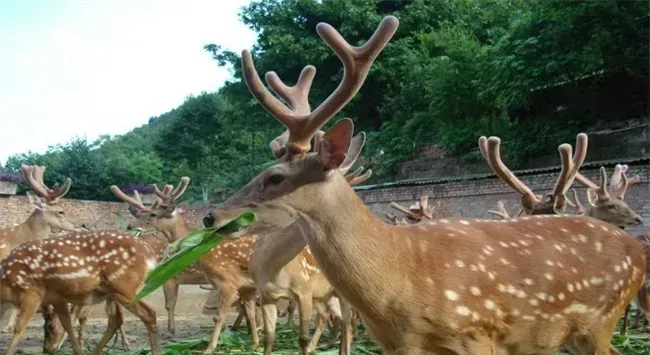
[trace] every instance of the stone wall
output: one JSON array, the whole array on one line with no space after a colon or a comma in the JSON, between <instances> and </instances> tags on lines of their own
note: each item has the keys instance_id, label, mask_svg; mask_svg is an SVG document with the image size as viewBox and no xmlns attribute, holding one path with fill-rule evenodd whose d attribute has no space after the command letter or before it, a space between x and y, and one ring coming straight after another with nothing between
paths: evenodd
<instances>
[{"instance_id":1,"label":"stone wall","mask_svg":"<svg viewBox=\"0 0 650 355\"><path fill-rule=\"evenodd\" d=\"M422 193L429 196L430 204L440 201L441 205L435 216L439 218L453 216L484 217L497 218L486 211L496 208L497 200L506 200L506 207L512 215L520 209L520 195L496 178L476 179L478 180L413 184L376 188L356 191L375 213L383 217L388 213L396 213L390 206L390 202L396 202L407 206L414 203ZM630 175L640 175L641 181L629 187L625 198L631 208L641 215L645 222L643 226L625 229L634 234L650 233L650 165L630 165ZM545 194L553 189L558 172L541 173L518 177L538 194ZM598 169L581 169L581 173L598 184ZM586 206L586 192L583 187L576 188L582 201ZM614 167L608 166L608 173L610 177Z\"/></svg>"},{"instance_id":2,"label":"stone wall","mask_svg":"<svg viewBox=\"0 0 650 355\"><path fill-rule=\"evenodd\" d=\"M77 200L61 200L60 204L65 208L68 215L76 219L79 224L83 223L90 228L97 229L124 229L128 223L132 218L127 209L127 204L120 202L92 201ZM0 228L19 224L26 220L33 211L33 207L30 205L26 196L0 196ZM202 220L208 209L187 209L182 213L188 220L192 227L197 227L202 226Z\"/></svg>"},{"instance_id":3,"label":"stone wall","mask_svg":"<svg viewBox=\"0 0 650 355\"><path fill-rule=\"evenodd\" d=\"M435 216L440 217L456 216L479 217L490 217L486 210L495 208L497 201L503 199L507 201L506 206L511 214L519 210L521 196L513 192L510 188L495 178L476 179L478 180L412 184L388 187L380 187L357 191L363 200L379 215L383 217L386 213L394 212L388 204L393 201L409 206L422 194L427 194L432 202L441 201L441 207ZM91 228L103 229L124 228L131 219L124 203L74 200L64 200L60 202L70 214ZM646 225L634 229L630 228L633 233L650 233L650 165L630 165L631 175L639 174L642 178L640 182L630 187L625 199L633 209L643 216ZM20 223L28 217L32 210L25 196L14 196L10 197L0 197L0 228ZM519 177L522 181L539 194L552 190L557 176L557 171L541 173ZM182 213L190 222L191 227L202 227L202 219L206 212L207 208L191 208ZM598 183L598 169L581 169L581 173ZM586 193L583 188L577 188L585 204ZM610 175L614 167L608 166L608 172Z\"/></svg>"}]
</instances>

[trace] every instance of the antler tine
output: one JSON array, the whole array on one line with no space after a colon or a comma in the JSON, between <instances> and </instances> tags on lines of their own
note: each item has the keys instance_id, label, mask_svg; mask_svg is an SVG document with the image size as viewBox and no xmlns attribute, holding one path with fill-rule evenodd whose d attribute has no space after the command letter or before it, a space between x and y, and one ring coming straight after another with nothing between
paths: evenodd
<instances>
[{"instance_id":1,"label":"antler tine","mask_svg":"<svg viewBox=\"0 0 650 355\"><path fill-rule=\"evenodd\" d=\"M503 200L498 200L497 203L498 211L490 210L488 210L488 214L489 213L500 216L504 219L508 219L511 218L505 207Z\"/></svg>"},{"instance_id":2,"label":"antler tine","mask_svg":"<svg viewBox=\"0 0 650 355\"><path fill-rule=\"evenodd\" d=\"M347 152L346 157L340 167L339 166L339 171L344 174L352 167L358 158L363 147L365 143L366 135L363 131L358 134L350 141L350 145Z\"/></svg>"},{"instance_id":3,"label":"antler tine","mask_svg":"<svg viewBox=\"0 0 650 355\"><path fill-rule=\"evenodd\" d=\"M406 214L413 219L418 219L418 216L409 209L395 202L391 202L390 206L394 209L398 210Z\"/></svg>"},{"instance_id":4,"label":"antler tine","mask_svg":"<svg viewBox=\"0 0 650 355\"><path fill-rule=\"evenodd\" d=\"M133 191L136 198L133 198L127 195L120 189L115 185L111 185L110 188L111 192L118 198L123 201L128 203L142 212L146 212L150 209L144 205L137 191Z\"/></svg>"},{"instance_id":5,"label":"antler tine","mask_svg":"<svg viewBox=\"0 0 650 355\"><path fill-rule=\"evenodd\" d=\"M586 157L587 152L588 138L586 134L581 133L577 135L576 142L576 150L572 159L572 147L568 144L563 144L558 147L560 153L562 164L562 168L553 190L552 195L552 199L565 194L571 186L578 172Z\"/></svg>"},{"instance_id":6,"label":"antler tine","mask_svg":"<svg viewBox=\"0 0 650 355\"><path fill-rule=\"evenodd\" d=\"M573 202L569 199L567 199L567 202L569 206L573 209L579 214L585 214L586 210L580 200L578 195L577 190L572 188L571 191L573 195L573 198L575 202Z\"/></svg>"},{"instance_id":7,"label":"antler tine","mask_svg":"<svg viewBox=\"0 0 650 355\"><path fill-rule=\"evenodd\" d=\"M629 179L626 174L629 168L628 165L623 165L617 164L611 178L610 183L610 191L611 195L619 199L623 200L627 189L631 184L637 183L640 179L639 174Z\"/></svg>"},{"instance_id":8,"label":"antler tine","mask_svg":"<svg viewBox=\"0 0 650 355\"><path fill-rule=\"evenodd\" d=\"M28 183L32 189L44 198L49 200L50 193L44 185L38 180L36 170L40 167L34 166L22 165L21 168L23 175L23 177Z\"/></svg>"},{"instance_id":9,"label":"antler tine","mask_svg":"<svg viewBox=\"0 0 650 355\"><path fill-rule=\"evenodd\" d=\"M255 69L250 52L245 49L242 53L242 69L245 81L251 92L264 108L288 128L290 132L285 159L290 159L296 155L309 151L311 138L321 127L348 103L356 94L365 80L371 65L378 55L395 33L399 22L394 16L387 16L382 21L373 35L362 47L353 47L330 25L323 23L318 24L316 30L320 36L337 55L343 64L344 70L344 78L331 95L312 112L299 114L290 110L269 92L262 83ZM278 76L271 72L266 77L269 85L275 85L274 89L280 96L285 86L281 86ZM307 66L301 74L301 78L307 78L295 86L308 81L309 77L315 70Z\"/></svg>"},{"instance_id":10,"label":"antler tine","mask_svg":"<svg viewBox=\"0 0 650 355\"><path fill-rule=\"evenodd\" d=\"M180 180L179 185L170 193L170 197L174 200L178 199L186 190L188 186L190 181L189 177L183 176Z\"/></svg>"},{"instance_id":11,"label":"antler tine","mask_svg":"<svg viewBox=\"0 0 650 355\"><path fill-rule=\"evenodd\" d=\"M265 77L268 84L276 94L289 104L294 115L309 115L311 111L308 99L309 92L316 73L316 67L309 65L304 67L299 76L297 83L293 86L286 86L275 72L271 71L266 73Z\"/></svg>"},{"instance_id":12,"label":"antler tine","mask_svg":"<svg viewBox=\"0 0 650 355\"><path fill-rule=\"evenodd\" d=\"M428 208L428 196L424 195L421 195L419 199L419 204L420 210L424 213Z\"/></svg>"},{"instance_id":13,"label":"antler tine","mask_svg":"<svg viewBox=\"0 0 650 355\"><path fill-rule=\"evenodd\" d=\"M373 171L369 168L364 174L350 178L350 175L346 176L347 182L348 180L349 185L354 186L356 186L364 182L369 179L372 175ZM364 167L360 167L357 171L362 171Z\"/></svg>"},{"instance_id":14,"label":"antler tine","mask_svg":"<svg viewBox=\"0 0 650 355\"><path fill-rule=\"evenodd\" d=\"M483 149L487 150L486 151L483 156L487 156L489 166L500 179L522 195L522 205L526 212L531 212L534 206L540 202L541 200L540 196L538 196L512 173L502 161L500 155L500 139L497 137L490 137L485 144L484 142L486 138L482 137L479 140L479 145L483 154Z\"/></svg>"}]
</instances>

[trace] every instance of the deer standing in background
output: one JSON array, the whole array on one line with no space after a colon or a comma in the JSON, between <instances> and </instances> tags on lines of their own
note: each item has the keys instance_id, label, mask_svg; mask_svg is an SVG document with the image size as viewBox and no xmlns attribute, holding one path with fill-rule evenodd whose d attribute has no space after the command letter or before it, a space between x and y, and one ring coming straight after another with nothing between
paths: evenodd
<instances>
[{"instance_id":1,"label":"deer standing in background","mask_svg":"<svg viewBox=\"0 0 650 355\"><path fill-rule=\"evenodd\" d=\"M22 165L21 170L23 178L34 192L28 191L27 196L30 203L34 210L28 219L18 226L0 229L0 260L4 259L14 248L21 244L29 241L45 239L51 236L52 228L56 228L66 231L77 231L82 229L71 218L66 215L65 211L58 203L69 191L72 181L68 177L62 186L51 189L44 184L43 178L46 168L41 166L32 166ZM9 304L0 304L0 321L8 313L2 329L3 332L10 332L13 328L18 311Z\"/></svg>"},{"instance_id":2,"label":"deer standing in background","mask_svg":"<svg viewBox=\"0 0 650 355\"><path fill-rule=\"evenodd\" d=\"M275 341L275 332L277 320L277 303L280 298L295 299L299 310L299 333L301 350L304 355L315 350L325 327L329 312L334 319L335 325L332 332L332 343L336 338L340 329L344 331L341 341L341 353L348 354L351 338L348 332L349 320L343 318L339 297L335 295L335 290L321 272L308 247L304 247L304 243L292 243L289 239L292 235L282 236L261 234L258 238L252 250L249 263L249 272L261 296L264 325L264 355L270 355ZM345 161L338 170L343 176L351 169L359 155L365 142L365 134L360 134L352 140ZM308 107L306 100L311 81L303 80L300 85L304 85L299 90L304 94L296 98L287 87L282 85L275 88L280 95ZM344 177L351 186L365 182L373 172L369 170L362 175L363 167ZM310 338L309 327L312 316L312 306L317 310L317 320L314 334ZM297 251L287 248L287 244L298 245L303 244L303 249ZM316 150L320 149L320 132L316 136ZM278 156L282 153L274 150L274 155ZM273 141L278 142L282 137Z\"/></svg>"},{"instance_id":3,"label":"deer standing in background","mask_svg":"<svg viewBox=\"0 0 650 355\"><path fill-rule=\"evenodd\" d=\"M428 204L428 196L424 195L423 194L415 204L410 206L407 208L395 202L391 202L390 207L404 213L405 217L398 218L398 216L390 213L386 215L390 222L395 225L403 225L411 223L419 223L426 219L427 220L433 220L433 214L440 206L440 201L437 202L435 206L431 207Z\"/></svg>"},{"instance_id":4,"label":"deer standing in background","mask_svg":"<svg viewBox=\"0 0 650 355\"><path fill-rule=\"evenodd\" d=\"M215 316L215 326L211 340L204 354L211 354L216 348L221 330L229 309L235 301L238 292L245 307L250 332L254 349L259 345L259 339L256 329L254 312L256 291L255 286L247 272L248 268L249 253L257 237L256 235L248 235L237 240L226 240L217 245L195 263L219 294L219 303L218 310ZM190 181L189 177L183 177L175 190L172 185L167 185L162 192L155 184L154 190L159 202L147 212L143 213L138 219L130 223L127 230L156 231L162 234L171 242L175 241L185 236L191 231L187 223L181 216L177 206L176 201L185 191Z\"/></svg>"},{"instance_id":5,"label":"deer standing in background","mask_svg":"<svg viewBox=\"0 0 650 355\"><path fill-rule=\"evenodd\" d=\"M58 318L67 333L73 348L73 354L79 355L83 354L72 325L68 304L83 306L104 302L108 299L118 303L142 320L148 332L152 355L160 355L160 351L155 311L144 302L132 302L149 273L156 265L156 254L146 243L134 236L116 231L72 233L61 237L25 243L13 250L0 264L0 301L13 303L19 310L14 332L6 354L13 355L29 320L41 305L52 305L53 313L49 316ZM123 323L121 307L115 307L109 313L108 326L104 335L93 351L93 355L99 355L104 347Z\"/></svg>"},{"instance_id":6,"label":"deer standing in background","mask_svg":"<svg viewBox=\"0 0 650 355\"><path fill-rule=\"evenodd\" d=\"M286 113L273 115L290 130L283 161L267 169L205 217L217 227L244 211L257 212L258 222L247 227L245 233L299 233L310 248L321 270L340 295L359 311L370 334L388 354L421 354L438 353L483 354L505 351L513 353L549 353L566 344L573 353L609 354L612 335L622 312L644 282L646 261L641 247L628 235L614 226L590 217L551 215L540 215L504 220L452 218L405 226L393 226L383 222L364 204L338 170L345 158L353 133L353 122L343 118L325 132L319 152L308 154L311 137L351 99L363 82L371 62L396 31L398 20L390 16L384 19L371 39L362 47L351 47L331 26L320 23L316 31L340 57L345 67L343 82L321 106L308 115ZM561 173L563 186L555 188L554 209L562 207L561 195L565 192L579 166L579 159ZM251 89L254 96L267 108L274 97ZM563 162L571 159L571 145L562 145ZM245 69L250 62L250 55L246 50L242 57ZM275 224L280 219L289 226L278 230ZM243 232L226 235L235 239ZM244 70L248 84L251 75Z\"/></svg>"}]
</instances>

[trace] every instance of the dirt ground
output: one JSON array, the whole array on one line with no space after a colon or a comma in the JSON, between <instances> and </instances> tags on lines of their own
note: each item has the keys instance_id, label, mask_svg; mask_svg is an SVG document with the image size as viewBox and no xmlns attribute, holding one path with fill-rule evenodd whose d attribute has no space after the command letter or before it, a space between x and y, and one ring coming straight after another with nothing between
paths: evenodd
<instances>
[{"instance_id":1,"label":"dirt ground","mask_svg":"<svg viewBox=\"0 0 650 355\"><path fill-rule=\"evenodd\" d=\"M202 315L202 309L209 292L201 289L197 286L186 285L180 287L178 302L176 308L176 333L173 339L178 340L188 339L207 338L211 335L214 323L212 315ZM43 343L43 321L40 314L36 314L31 320L19 345L19 354L41 354ZM148 346L146 330L140 320L125 310L124 314L125 322L123 328L130 343L130 349L134 350L143 346ZM156 310L158 327L162 343L171 338L167 328L167 315L162 290L158 289L144 300ZM106 328L106 317L104 311L104 304L96 305L87 324L87 345L93 345L98 342ZM4 354L12 334L0 333L0 354ZM237 315L237 311L234 307L225 326L232 325ZM70 349L69 342L66 341L61 349Z\"/></svg>"}]
</instances>

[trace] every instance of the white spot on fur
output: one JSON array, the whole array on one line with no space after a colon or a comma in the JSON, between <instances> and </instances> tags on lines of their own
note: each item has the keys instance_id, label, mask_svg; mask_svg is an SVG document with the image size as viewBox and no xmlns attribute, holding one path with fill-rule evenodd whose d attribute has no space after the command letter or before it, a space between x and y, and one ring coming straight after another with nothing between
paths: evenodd
<instances>
[{"instance_id":1,"label":"white spot on fur","mask_svg":"<svg viewBox=\"0 0 650 355\"><path fill-rule=\"evenodd\" d=\"M459 298L459 294L451 290L445 290L444 293L446 298L452 301L457 301Z\"/></svg>"}]
</instances>

